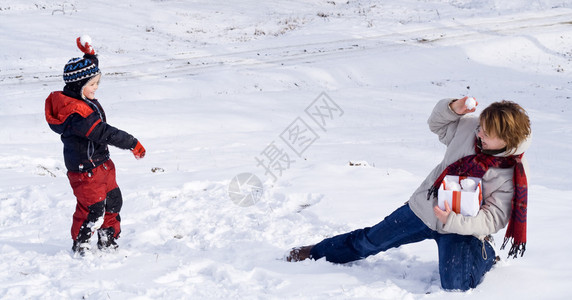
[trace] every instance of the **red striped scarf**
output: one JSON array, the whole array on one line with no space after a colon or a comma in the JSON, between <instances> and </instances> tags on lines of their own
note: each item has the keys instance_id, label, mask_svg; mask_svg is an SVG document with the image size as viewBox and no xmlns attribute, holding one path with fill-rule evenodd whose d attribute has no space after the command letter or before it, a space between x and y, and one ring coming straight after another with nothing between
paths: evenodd
<instances>
[{"instance_id":1,"label":"red striped scarf","mask_svg":"<svg viewBox=\"0 0 572 300\"><path fill-rule=\"evenodd\" d=\"M475 147L476 154L467 156L460 159L447 167L441 174L429 190L428 197L432 196L437 196L438 189L442 181L446 175L451 175L468 176L482 178L490 167L501 168L514 168L514 175L513 179L514 185L514 193L512 201L512 210L505 236L501 249L503 249L510 240L512 245L507 256L516 258L519 253L522 257L526 249L526 232L527 210L527 179L521 159L523 154L506 157L498 157L482 153L476 142Z\"/></svg>"}]
</instances>

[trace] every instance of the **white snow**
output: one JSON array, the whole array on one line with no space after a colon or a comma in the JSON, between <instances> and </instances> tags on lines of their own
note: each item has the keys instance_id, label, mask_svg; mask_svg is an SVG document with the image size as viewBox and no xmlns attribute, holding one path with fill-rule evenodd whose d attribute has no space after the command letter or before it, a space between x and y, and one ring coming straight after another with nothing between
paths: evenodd
<instances>
[{"instance_id":1,"label":"white snow","mask_svg":"<svg viewBox=\"0 0 572 300\"><path fill-rule=\"evenodd\" d=\"M351 298L412 299L564 299L570 296L572 208L570 153L572 149L572 3L561 0L328 1L324 0L262 1L153 1L86 1L0 0L0 289L0 299L347 299ZM432 240L405 246L342 266L320 261L287 263L281 259L290 247L315 243L326 237L377 223L402 204L444 155L445 148L427 128L427 118L438 99L470 94L480 100L476 113L496 100L508 99L520 103L530 114L535 138L526 155L530 164L527 250L523 258L506 260L507 250L498 250L505 230L495 234L500 261L477 288L465 293L451 293L440 290L436 246ZM148 150L145 159L136 161L130 152L111 148L123 197L122 231L117 254L95 252L84 259L72 258L70 230L75 200L67 179L59 137L48 128L43 115L44 101L50 92L63 88L62 68L70 58L81 56L74 39L88 33L95 41L103 77L96 95L106 110L109 123L135 135ZM255 174L264 184L263 196L252 206L237 206L228 195L229 182L241 173ZM274 179L255 158L267 160L279 154L284 171ZM296 137L294 129L307 129L292 149L286 143ZM332 109L311 115L317 104ZM348 162L368 162L368 167L349 166Z\"/></svg>"}]
</instances>

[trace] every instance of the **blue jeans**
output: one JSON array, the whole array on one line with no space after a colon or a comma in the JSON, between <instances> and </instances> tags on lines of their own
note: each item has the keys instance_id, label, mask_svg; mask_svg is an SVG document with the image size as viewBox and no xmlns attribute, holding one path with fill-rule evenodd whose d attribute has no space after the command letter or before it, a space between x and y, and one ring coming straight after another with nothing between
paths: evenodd
<instances>
[{"instance_id":1,"label":"blue jeans","mask_svg":"<svg viewBox=\"0 0 572 300\"><path fill-rule=\"evenodd\" d=\"M489 243L482 241L475 237L455 234L441 234L429 228L413 213L408 204L406 204L395 211L378 224L372 227L368 227L325 239L313 247L310 254L313 260L325 257L327 261L335 263L345 263L361 259L395 247L428 239L432 239L436 241L438 247L439 263L439 271L442 288L448 290L467 290L475 287L482 281L483 275L491 269L495 261L495 251Z\"/></svg>"}]
</instances>

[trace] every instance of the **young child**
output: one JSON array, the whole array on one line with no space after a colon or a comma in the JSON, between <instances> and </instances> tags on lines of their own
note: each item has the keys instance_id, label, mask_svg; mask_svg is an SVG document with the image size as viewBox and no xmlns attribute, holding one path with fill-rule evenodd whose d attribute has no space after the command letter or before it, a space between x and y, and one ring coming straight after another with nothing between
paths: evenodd
<instances>
[{"instance_id":1,"label":"young child","mask_svg":"<svg viewBox=\"0 0 572 300\"><path fill-rule=\"evenodd\" d=\"M63 91L52 92L46 100L45 107L46 119L51 129L60 135L64 146L64 158L70 183L77 200L71 231L73 242L72 250L75 255L84 256L90 249L90 239L96 230L98 234L98 248L102 250L115 250L118 246L116 240L120 233L120 212L122 205L122 195L116 182L115 167L110 157L108 145L131 150L137 160L145 157L145 149L138 140L128 133L107 124L105 113L101 105L95 98L95 93L98 88L101 75L98 65L98 59L88 36L77 37L77 46L84 54L83 58L71 58L64 67L63 77L65 84Z\"/></svg>"}]
</instances>

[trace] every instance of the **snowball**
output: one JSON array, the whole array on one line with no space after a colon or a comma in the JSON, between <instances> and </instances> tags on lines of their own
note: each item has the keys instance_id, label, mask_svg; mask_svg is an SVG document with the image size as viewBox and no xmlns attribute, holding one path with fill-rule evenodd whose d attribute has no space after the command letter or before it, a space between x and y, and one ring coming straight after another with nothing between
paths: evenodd
<instances>
[{"instance_id":1,"label":"snowball","mask_svg":"<svg viewBox=\"0 0 572 300\"><path fill-rule=\"evenodd\" d=\"M460 181L460 183L462 190L471 191L475 191L476 189L476 182L473 180L468 178Z\"/></svg>"},{"instance_id":2,"label":"snowball","mask_svg":"<svg viewBox=\"0 0 572 300\"><path fill-rule=\"evenodd\" d=\"M470 110L476 107L476 102L475 98L471 97L469 97L465 100L465 104L467 108L468 109Z\"/></svg>"},{"instance_id":3,"label":"snowball","mask_svg":"<svg viewBox=\"0 0 572 300\"><path fill-rule=\"evenodd\" d=\"M454 191L461 191L461 185L460 187L459 183L452 181L446 181L445 186L445 190Z\"/></svg>"},{"instance_id":4,"label":"snowball","mask_svg":"<svg viewBox=\"0 0 572 300\"><path fill-rule=\"evenodd\" d=\"M90 36L88 35L83 35L80 37L80 41L81 45L85 45L87 42L90 46L92 43L92 41Z\"/></svg>"}]
</instances>

